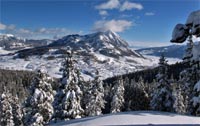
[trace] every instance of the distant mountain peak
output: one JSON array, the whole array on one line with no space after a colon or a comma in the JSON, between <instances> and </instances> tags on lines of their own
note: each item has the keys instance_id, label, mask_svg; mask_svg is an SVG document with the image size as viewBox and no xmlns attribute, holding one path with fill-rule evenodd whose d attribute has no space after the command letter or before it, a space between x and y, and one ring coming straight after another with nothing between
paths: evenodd
<instances>
[{"instance_id":1,"label":"distant mountain peak","mask_svg":"<svg viewBox=\"0 0 200 126\"><path fill-rule=\"evenodd\" d=\"M54 46L69 47L75 50L76 51L84 51L95 52L109 56L119 57L120 56L128 56L132 55L137 57L141 57L141 55L133 51L128 47L128 43L121 38L118 34L110 30L103 32L98 32L90 34L84 35L69 35L55 41L51 44L48 46Z\"/></svg>"},{"instance_id":2,"label":"distant mountain peak","mask_svg":"<svg viewBox=\"0 0 200 126\"><path fill-rule=\"evenodd\" d=\"M106 31L104 33L108 35L120 36L117 34L117 33L111 30Z\"/></svg>"}]
</instances>

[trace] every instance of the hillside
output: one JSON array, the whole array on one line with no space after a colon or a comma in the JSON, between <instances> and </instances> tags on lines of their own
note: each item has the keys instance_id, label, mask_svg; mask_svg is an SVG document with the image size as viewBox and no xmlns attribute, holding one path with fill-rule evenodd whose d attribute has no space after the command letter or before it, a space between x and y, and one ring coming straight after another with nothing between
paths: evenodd
<instances>
[{"instance_id":1,"label":"hillside","mask_svg":"<svg viewBox=\"0 0 200 126\"><path fill-rule=\"evenodd\" d=\"M144 48L136 50L135 51L143 55L159 56L162 54L164 54L166 57L171 58L175 58L182 59L184 55L185 51L187 47L187 45L172 45L168 46L158 47ZM200 42L198 41L197 40L194 44L193 53L194 57L196 57L197 59L198 55L200 55L198 50L200 49Z\"/></svg>"},{"instance_id":2,"label":"hillside","mask_svg":"<svg viewBox=\"0 0 200 126\"><path fill-rule=\"evenodd\" d=\"M99 32L87 35L69 35L57 40L46 46L34 47L35 48L23 49L18 51L7 55L5 53L9 53L8 51L2 50L3 53L4 51L4 55L0 57L0 68L4 69L23 70L28 70L33 71L37 69L42 67L46 69L51 76L58 78L62 76L59 70L61 63L66 52L66 50L71 49L75 52L74 56L77 61L77 66L82 70L81 72L85 79L87 80L92 78L94 71L99 70L102 78L103 79L114 76L124 74L157 66L158 61L158 57L152 57L144 56L130 49L126 41L125 41L117 34L111 31L105 32ZM169 59L170 63L175 63L178 59Z\"/></svg>"}]
</instances>

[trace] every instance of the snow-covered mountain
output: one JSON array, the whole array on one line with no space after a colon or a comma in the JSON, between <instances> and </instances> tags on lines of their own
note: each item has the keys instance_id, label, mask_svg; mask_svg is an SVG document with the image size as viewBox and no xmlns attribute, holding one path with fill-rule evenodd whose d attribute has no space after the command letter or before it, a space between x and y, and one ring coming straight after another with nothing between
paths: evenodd
<instances>
[{"instance_id":1,"label":"snow-covered mountain","mask_svg":"<svg viewBox=\"0 0 200 126\"><path fill-rule=\"evenodd\" d=\"M43 46L48 44L52 42L52 40L44 39L40 40L36 40L28 39L17 37L11 34L0 34L0 47L4 49L5 50L18 50L26 48L34 47Z\"/></svg>"},{"instance_id":2,"label":"snow-covered mountain","mask_svg":"<svg viewBox=\"0 0 200 126\"><path fill-rule=\"evenodd\" d=\"M104 55L118 58L121 56L131 56L138 57L142 58L142 55L139 54L132 50L128 47L128 43L122 39L121 38L119 35L111 31L106 31L108 32L99 32L92 34L86 35L80 36L82 35L69 35L62 38L56 41L49 45L50 47L52 46L56 47L55 46L69 47L76 51L87 52L97 52Z\"/></svg>"},{"instance_id":3,"label":"snow-covered mountain","mask_svg":"<svg viewBox=\"0 0 200 126\"><path fill-rule=\"evenodd\" d=\"M168 46L158 47L145 48L139 49L135 51L143 55L148 55L157 56L161 56L161 55L163 52L165 56L168 57L174 58L178 58L182 59L183 56L186 48L186 45L172 45Z\"/></svg>"},{"instance_id":4,"label":"snow-covered mountain","mask_svg":"<svg viewBox=\"0 0 200 126\"><path fill-rule=\"evenodd\" d=\"M83 76L87 79L91 78L93 73L98 69L100 74L104 79L110 77L148 68L157 66L158 60L159 58L155 57L147 58L149 57L144 57L140 54L136 52L131 50L128 45L127 42L120 38L120 36L113 32L108 31L106 32L100 32L92 34L86 35L69 35L62 38L53 42L47 46L43 46L25 49L18 51L12 55L4 55L0 56L0 68L6 69L29 70L35 70L42 67L47 69L49 74L54 77L60 77L61 75L59 70L63 59L63 54L70 48L76 52L74 57L78 61L77 65L82 71ZM177 60L172 59L170 63L175 63Z\"/></svg>"},{"instance_id":5,"label":"snow-covered mountain","mask_svg":"<svg viewBox=\"0 0 200 126\"><path fill-rule=\"evenodd\" d=\"M156 47L148 48L144 48L136 50L136 52L137 52L143 55L159 56L160 56L163 52L166 57L174 58L177 58L182 59L184 55L185 51L187 47L186 45L169 45L171 46ZM199 53L200 47L200 42L196 42L194 43L193 54L194 58L198 58L198 55L200 55L200 51Z\"/></svg>"}]
</instances>

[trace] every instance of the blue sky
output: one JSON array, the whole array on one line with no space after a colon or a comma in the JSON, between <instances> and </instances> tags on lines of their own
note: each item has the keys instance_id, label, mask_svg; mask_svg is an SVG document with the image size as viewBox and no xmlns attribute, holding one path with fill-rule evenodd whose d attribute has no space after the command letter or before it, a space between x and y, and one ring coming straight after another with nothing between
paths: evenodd
<instances>
[{"instance_id":1,"label":"blue sky","mask_svg":"<svg viewBox=\"0 0 200 126\"><path fill-rule=\"evenodd\" d=\"M100 31L105 31L109 29L116 32L122 36L122 38L126 40L131 44L138 46L165 45L169 44L169 40L171 39L171 34L174 26L178 23L185 23L188 15L193 11L200 9L200 0L96 0L98 1L90 0L0 0L0 33L9 33L14 34L18 36L29 38L34 38L38 39L43 38L57 38L68 34L72 34L76 33L81 34L86 34L95 32Z\"/></svg>"}]
</instances>

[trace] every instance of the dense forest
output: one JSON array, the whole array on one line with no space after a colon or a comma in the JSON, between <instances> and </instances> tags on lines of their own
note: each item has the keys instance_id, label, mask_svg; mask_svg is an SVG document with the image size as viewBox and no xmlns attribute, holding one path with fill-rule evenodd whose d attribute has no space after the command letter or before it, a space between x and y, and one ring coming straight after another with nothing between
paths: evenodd
<instances>
[{"instance_id":1,"label":"dense forest","mask_svg":"<svg viewBox=\"0 0 200 126\"><path fill-rule=\"evenodd\" d=\"M10 70L0 69L0 94L4 93L3 92L4 86L12 93L13 96L18 95L19 98L21 102L24 100L27 95L28 91L28 87L29 88L36 73L31 71L15 70ZM143 79L145 84L151 85L156 78L156 75L158 71L158 67L156 68L148 69L131 73L126 74L118 76L117 76L103 80L104 84L104 88L109 88L105 90L110 90L113 86L115 81L120 77L121 77L124 79L128 79L129 81L133 80L137 82L138 82L139 79ZM186 66L181 63L175 63L177 64L169 65L168 68L169 70L168 75L169 73L168 77L172 77L176 80L178 79L179 75L179 74L185 67ZM56 90L57 90L57 86L56 86L59 79L54 78L53 82L52 80L53 89Z\"/></svg>"},{"instance_id":2,"label":"dense forest","mask_svg":"<svg viewBox=\"0 0 200 126\"><path fill-rule=\"evenodd\" d=\"M159 66L155 68L139 71L123 75L116 76L105 80L100 80L99 72L97 70L94 76L94 80L86 81L81 77L80 70L74 66L76 62L73 58L73 54L70 52L64 60L60 69L63 73L62 77L59 79L52 78L47 75L45 70L39 70L34 72L26 71L0 70L1 98L2 106L5 101L5 106L10 103L11 107L19 108L12 113L20 112L20 119L16 117L16 119L21 120L21 124L28 125L40 125L47 124L51 121L55 122L58 120L69 119L73 119L88 116L92 116L109 113L114 113L122 111L151 110L155 110L180 113L180 114L199 115L198 106L193 106L198 101L192 101L198 94L198 89L195 93L197 83L199 78L199 62L197 61L188 62L188 57L185 58L183 62L172 65L168 65L166 58L162 55L159 60ZM19 111L20 107L23 109ZM3 121L2 124L7 123ZM193 84L190 86L187 84ZM5 112L1 110L3 114Z\"/></svg>"}]
</instances>

